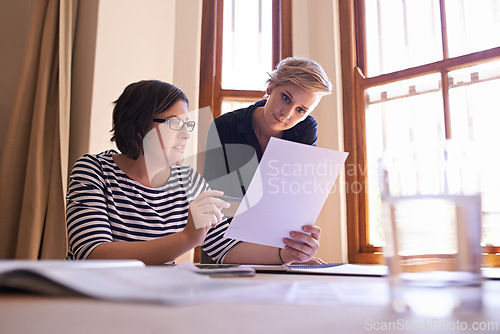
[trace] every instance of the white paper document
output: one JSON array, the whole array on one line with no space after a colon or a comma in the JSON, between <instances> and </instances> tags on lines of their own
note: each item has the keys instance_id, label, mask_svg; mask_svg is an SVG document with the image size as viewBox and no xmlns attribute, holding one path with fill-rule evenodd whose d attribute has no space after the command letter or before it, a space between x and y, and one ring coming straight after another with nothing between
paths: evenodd
<instances>
[{"instance_id":1,"label":"white paper document","mask_svg":"<svg viewBox=\"0 0 500 334\"><path fill-rule=\"evenodd\" d=\"M234 217L225 234L229 238L271 246L284 247L282 239L289 236L290 231L301 231L303 225L314 225L329 194L334 191L334 185L347 157L348 153L293 142L272 137L245 195Z\"/></svg>"},{"instance_id":2,"label":"white paper document","mask_svg":"<svg viewBox=\"0 0 500 334\"><path fill-rule=\"evenodd\" d=\"M196 303L224 301L267 303L284 303L317 305L342 303L366 305L371 304L382 305L387 304L387 281L359 282L341 282L292 281L275 279L267 280L257 280L241 277L234 279L213 278L193 272L193 264L188 263L174 266L145 266L141 261L125 260L87 260L83 261L45 260L34 261L14 260L0 260L0 295L4 292L11 293L20 291L51 296L85 296L105 300L120 302L149 302L173 305L187 305ZM492 294L496 298L498 294Z\"/></svg>"},{"instance_id":3,"label":"white paper document","mask_svg":"<svg viewBox=\"0 0 500 334\"><path fill-rule=\"evenodd\" d=\"M260 296L268 296L280 283L271 282L239 280L230 281L215 279L173 266L146 266L141 261L125 260L87 260L83 261L45 260L36 261L0 260L0 293L5 289L12 289L39 294L63 296L86 296L104 300L119 301L131 301L152 302L176 305L222 300L236 300L243 299L254 300Z\"/></svg>"}]
</instances>

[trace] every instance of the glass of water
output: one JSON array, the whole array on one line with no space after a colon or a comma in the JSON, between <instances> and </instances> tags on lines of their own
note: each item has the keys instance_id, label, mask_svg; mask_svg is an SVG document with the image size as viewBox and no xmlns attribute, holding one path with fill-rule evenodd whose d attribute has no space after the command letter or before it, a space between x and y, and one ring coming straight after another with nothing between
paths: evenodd
<instances>
[{"instance_id":1,"label":"glass of water","mask_svg":"<svg viewBox=\"0 0 500 334\"><path fill-rule=\"evenodd\" d=\"M471 311L479 309L482 304L482 279L480 270L481 258L481 198L479 190L478 174L473 156L469 155L465 147L455 146L451 142L439 149L431 149L427 152L417 152L410 150L386 153L380 164L382 191L382 213L386 243L384 253L389 270L389 278L392 308L399 312L409 311L430 316L446 315L452 312Z\"/></svg>"}]
</instances>

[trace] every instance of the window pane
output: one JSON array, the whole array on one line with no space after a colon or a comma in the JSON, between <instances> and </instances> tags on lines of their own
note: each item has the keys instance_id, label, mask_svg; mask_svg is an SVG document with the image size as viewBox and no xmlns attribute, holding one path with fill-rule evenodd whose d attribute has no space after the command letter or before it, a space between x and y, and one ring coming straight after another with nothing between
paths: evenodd
<instances>
[{"instance_id":1,"label":"window pane","mask_svg":"<svg viewBox=\"0 0 500 334\"><path fill-rule=\"evenodd\" d=\"M368 177L368 187L370 243L376 246L384 246L381 218L382 213L381 188L378 173L379 161L387 152L396 152L403 160L409 152L413 152L416 156L408 157L418 161L425 158L430 154L439 154L437 150L444 145L444 117L439 74L434 74L382 86L374 87L366 90L367 107L365 116L366 124L367 157ZM404 182L407 189L414 187L416 193L418 189L425 191L433 191L437 184L432 177L418 179L406 178ZM426 174L431 176L436 175L431 172ZM429 172L424 169L422 173Z\"/></svg>"},{"instance_id":2,"label":"window pane","mask_svg":"<svg viewBox=\"0 0 500 334\"><path fill-rule=\"evenodd\" d=\"M496 151L496 147L500 141L500 132L498 128L500 121L500 104L498 97L500 90L500 61L496 61L455 71L449 72L450 89L449 93L450 99L450 106L452 137L467 145L471 145L477 153L481 181L483 220L483 244L489 243L500 246L500 174L497 169L500 164L500 157Z\"/></svg>"},{"instance_id":3,"label":"window pane","mask_svg":"<svg viewBox=\"0 0 500 334\"><path fill-rule=\"evenodd\" d=\"M272 0L224 0L223 35L222 89L257 90L265 90L265 84L268 78L267 73L272 70Z\"/></svg>"},{"instance_id":4,"label":"window pane","mask_svg":"<svg viewBox=\"0 0 500 334\"><path fill-rule=\"evenodd\" d=\"M453 57L483 50L500 46L500 0L446 0L446 17L448 40L449 56Z\"/></svg>"},{"instance_id":5,"label":"window pane","mask_svg":"<svg viewBox=\"0 0 500 334\"><path fill-rule=\"evenodd\" d=\"M442 55L439 0L365 0L366 30L367 76L371 77L436 61L442 59Z\"/></svg>"},{"instance_id":6,"label":"window pane","mask_svg":"<svg viewBox=\"0 0 500 334\"><path fill-rule=\"evenodd\" d=\"M258 101L250 100L239 100L241 99L236 100L232 99L224 99L222 103L221 111L221 115L222 114L236 110L241 108L245 108Z\"/></svg>"}]
</instances>

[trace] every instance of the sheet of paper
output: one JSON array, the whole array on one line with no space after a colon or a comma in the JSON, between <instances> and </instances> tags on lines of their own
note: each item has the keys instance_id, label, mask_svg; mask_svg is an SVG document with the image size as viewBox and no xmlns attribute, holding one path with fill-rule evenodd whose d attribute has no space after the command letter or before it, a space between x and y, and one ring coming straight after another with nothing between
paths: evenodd
<instances>
[{"instance_id":1,"label":"sheet of paper","mask_svg":"<svg viewBox=\"0 0 500 334\"><path fill-rule=\"evenodd\" d=\"M271 138L261 161L246 193L232 221L224 236L229 238L277 247L284 247L282 239L289 236L290 231L301 231L302 225L314 225L329 194L334 191L333 187L347 157L348 153L302 144L275 138Z\"/></svg>"},{"instance_id":2,"label":"sheet of paper","mask_svg":"<svg viewBox=\"0 0 500 334\"><path fill-rule=\"evenodd\" d=\"M118 301L137 301L162 303L174 305L180 305L219 300L254 300L259 296L268 296L271 291L275 291L278 283L274 282L239 280L230 281L215 279L172 266L142 266L129 263L119 267L109 261L111 267L106 267L105 263L89 265L84 261L64 261L67 263L46 262L42 260L35 265L26 261L14 265L9 263L6 265L0 260L0 288L12 288L39 294L54 295L83 295L99 299Z\"/></svg>"},{"instance_id":3,"label":"sheet of paper","mask_svg":"<svg viewBox=\"0 0 500 334\"><path fill-rule=\"evenodd\" d=\"M162 303L172 305L186 305L204 302L233 301L239 303L282 303L320 305L333 305L341 303L358 305L388 305L388 282L384 280L375 280L359 282L343 281L294 281L278 279L263 280L246 278L228 279L212 278L189 271L192 264L169 266L145 266L141 261L123 261L98 260L73 261L43 260L35 261L13 260L0 260L0 288L14 288L33 293L56 296L81 295L110 301L145 302ZM498 305L498 294L494 288L486 294L491 297L492 305Z\"/></svg>"}]
</instances>

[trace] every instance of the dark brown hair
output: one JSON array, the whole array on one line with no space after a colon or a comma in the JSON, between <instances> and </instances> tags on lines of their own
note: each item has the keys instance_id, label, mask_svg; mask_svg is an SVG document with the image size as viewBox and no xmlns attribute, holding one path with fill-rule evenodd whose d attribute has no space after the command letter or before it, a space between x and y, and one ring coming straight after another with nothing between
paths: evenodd
<instances>
[{"instance_id":1,"label":"dark brown hair","mask_svg":"<svg viewBox=\"0 0 500 334\"><path fill-rule=\"evenodd\" d=\"M112 137L110 141L115 141L118 149L128 157L136 160L143 150L143 139L147 132L151 129L153 120L156 114L162 113L169 108L180 99L188 103L188 99L182 90L172 84L156 80L144 80L128 85L118 99L114 101Z\"/></svg>"}]
</instances>

